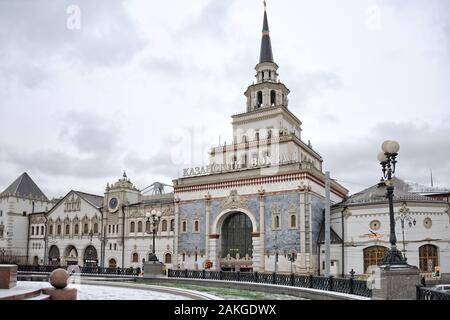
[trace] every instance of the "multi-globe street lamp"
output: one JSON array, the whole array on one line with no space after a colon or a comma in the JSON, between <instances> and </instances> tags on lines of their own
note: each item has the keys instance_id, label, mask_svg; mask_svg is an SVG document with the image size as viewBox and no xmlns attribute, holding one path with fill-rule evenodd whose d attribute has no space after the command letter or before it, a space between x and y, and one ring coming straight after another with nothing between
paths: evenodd
<instances>
[{"instance_id":1,"label":"multi-globe street lamp","mask_svg":"<svg viewBox=\"0 0 450 320\"><path fill-rule=\"evenodd\" d=\"M396 244L397 242L395 231L395 223L393 202L394 186L393 178L395 173L398 153L400 147L398 142L390 140L388 140L382 143L382 151L378 155L378 160L382 168L383 176L387 189L386 197L388 198L389 206L390 232L390 236L389 240L391 245L390 249L387 251L382 263L381 267L387 267L389 268L394 266L403 267L407 267L408 265L405 258L397 248Z\"/></svg>"},{"instance_id":2,"label":"multi-globe street lamp","mask_svg":"<svg viewBox=\"0 0 450 320\"><path fill-rule=\"evenodd\" d=\"M158 262L158 259L155 253L155 239L156 231L160 222L162 213L153 209L151 212L147 211L146 214L147 222L151 225L152 229L153 240L152 251L151 255L149 257L149 261L152 262ZM146 229L146 232L149 233L149 230Z\"/></svg>"},{"instance_id":3,"label":"multi-globe street lamp","mask_svg":"<svg viewBox=\"0 0 450 320\"><path fill-rule=\"evenodd\" d=\"M401 209L400 208L399 214L396 218L395 220L401 222L402 233L403 243L403 249L402 251L405 258L405 260L407 260L406 255L406 251L405 238L405 234L404 230L405 226L405 221L409 222L408 223L409 228L412 228L413 224L415 227L416 223L416 220L410 216L409 211L410 210L406 208L406 204L405 207Z\"/></svg>"}]
</instances>

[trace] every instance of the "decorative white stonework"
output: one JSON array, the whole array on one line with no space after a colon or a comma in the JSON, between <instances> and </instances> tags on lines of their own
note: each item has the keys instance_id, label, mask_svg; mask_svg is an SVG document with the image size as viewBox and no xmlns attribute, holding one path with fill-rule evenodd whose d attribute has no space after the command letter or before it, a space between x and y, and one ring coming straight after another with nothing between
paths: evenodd
<instances>
[{"instance_id":1,"label":"decorative white stonework","mask_svg":"<svg viewBox=\"0 0 450 320\"><path fill-rule=\"evenodd\" d=\"M221 211L229 209L236 209L241 208L247 210L249 210L248 201L246 198L238 195L237 190L232 190L229 196L222 201L219 207L220 212Z\"/></svg>"}]
</instances>

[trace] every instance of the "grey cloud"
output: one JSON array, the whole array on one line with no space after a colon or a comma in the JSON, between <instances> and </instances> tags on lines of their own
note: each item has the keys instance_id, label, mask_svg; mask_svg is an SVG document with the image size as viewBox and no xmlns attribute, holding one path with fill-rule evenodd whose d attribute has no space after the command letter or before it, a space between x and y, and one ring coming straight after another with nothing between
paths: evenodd
<instances>
[{"instance_id":1,"label":"grey cloud","mask_svg":"<svg viewBox=\"0 0 450 320\"><path fill-rule=\"evenodd\" d=\"M173 163L171 153L166 149L160 150L154 155L148 158L143 158L136 153L130 152L125 156L124 161L125 166L131 168L135 172L144 172L148 174L158 175L166 177L167 182L178 177L178 169L177 165Z\"/></svg>"},{"instance_id":2,"label":"grey cloud","mask_svg":"<svg viewBox=\"0 0 450 320\"><path fill-rule=\"evenodd\" d=\"M384 140L391 139L398 140L401 146L398 158L397 175L403 179L429 185L430 177L430 168L432 168L436 180L442 186L450 186L450 163L448 153L450 146L450 122L444 121L432 125L425 123L402 122L382 123L374 126L369 134L363 135L356 135L338 144L331 144L323 143L317 146L324 159L324 166L332 172L333 177L341 181L344 186L350 186L353 193L378 182L381 177L381 170L376 158Z\"/></svg>"}]
</instances>

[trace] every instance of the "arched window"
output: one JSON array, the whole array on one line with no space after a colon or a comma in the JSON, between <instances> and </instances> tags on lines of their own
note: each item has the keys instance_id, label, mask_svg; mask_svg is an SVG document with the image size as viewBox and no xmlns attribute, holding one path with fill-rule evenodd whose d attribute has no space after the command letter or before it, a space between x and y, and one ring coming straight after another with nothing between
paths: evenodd
<instances>
[{"instance_id":1,"label":"arched window","mask_svg":"<svg viewBox=\"0 0 450 320\"><path fill-rule=\"evenodd\" d=\"M77 224L79 223L75 224L74 230L75 228L74 233L74 234L78 235L79 233L79 224Z\"/></svg>"},{"instance_id":2,"label":"arched window","mask_svg":"<svg viewBox=\"0 0 450 320\"><path fill-rule=\"evenodd\" d=\"M41 226L41 235L44 235L44 226Z\"/></svg>"},{"instance_id":3,"label":"arched window","mask_svg":"<svg viewBox=\"0 0 450 320\"><path fill-rule=\"evenodd\" d=\"M276 104L276 94L275 90L272 90L271 93L271 106L275 106Z\"/></svg>"},{"instance_id":4,"label":"arched window","mask_svg":"<svg viewBox=\"0 0 450 320\"><path fill-rule=\"evenodd\" d=\"M146 226L145 229L146 227L146 232L150 232L150 221L146 221Z\"/></svg>"},{"instance_id":5,"label":"arched window","mask_svg":"<svg viewBox=\"0 0 450 320\"><path fill-rule=\"evenodd\" d=\"M31 235L34 235L34 227L31 227Z\"/></svg>"},{"instance_id":6,"label":"arched window","mask_svg":"<svg viewBox=\"0 0 450 320\"><path fill-rule=\"evenodd\" d=\"M388 248L381 246L370 246L372 247L368 247L363 250L364 262L364 272L367 273L367 269L371 266L380 266L386 253L388 249Z\"/></svg>"},{"instance_id":7,"label":"arched window","mask_svg":"<svg viewBox=\"0 0 450 320\"><path fill-rule=\"evenodd\" d=\"M176 220L172 219L170 221L170 231L174 231L175 227L175 221Z\"/></svg>"},{"instance_id":8,"label":"arched window","mask_svg":"<svg viewBox=\"0 0 450 320\"><path fill-rule=\"evenodd\" d=\"M184 263L186 255L184 252L182 255L182 260Z\"/></svg>"},{"instance_id":9,"label":"arched window","mask_svg":"<svg viewBox=\"0 0 450 320\"><path fill-rule=\"evenodd\" d=\"M280 229L280 217L279 215L275 215L273 218L273 229Z\"/></svg>"},{"instance_id":10,"label":"arched window","mask_svg":"<svg viewBox=\"0 0 450 320\"><path fill-rule=\"evenodd\" d=\"M84 225L83 232L84 234L88 234L89 233L88 229L88 225L86 222Z\"/></svg>"},{"instance_id":11,"label":"arched window","mask_svg":"<svg viewBox=\"0 0 450 320\"><path fill-rule=\"evenodd\" d=\"M117 267L117 263L115 259L110 259L109 262L109 268L115 268Z\"/></svg>"},{"instance_id":12,"label":"arched window","mask_svg":"<svg viewBox=\"0 0 450 320\"><path fill-rule=\"evenodd\" d=\"M94 233L97 234L98 232L98 223L94 223Z\"/></svg>"},{"instance_id":13,"label":"arched window","mask_svg":"<svg viewBox=\"0 0 450 320\"><path fill-rule=\"evenodd\" d=\"M423 272L433 272L435 271L435 267L439 265L438 260L438 247L428 244L420 247L419 248L419 260L420 270Z\"/></svg>"},{"instance_id":14,"label":"arched window","mask_svg":"<svg viewBox=\"0 0 450 320\"><path fill-rule=\"evenodd\" d=\"M187 232L187 223L188 222L184 221L182 223L182 232Z\"/></svg>"},{"instance_id":15,"label":"arched window","mask_svg":"<svg viewBox=\"0 0 450 320\"><path fill-rule=\"evenodd\" d=\"M165 256L165 263L168 264L172 263L172 257L170 253L166 253Z\"/></svg>"},{"instance_id":16,"label":"arched window","mask_svg":"<svg viewBox=\"0 0 450 320\"><path fill-rule=\"evenodd\" d=\"M130 232L133 233L135 232L135 223L133 220L130 224Z\"/></svg>"},{"instance_id":17,"label":"arched window","mask_svg":"<svg viewBox=\"0 0 450 320\"><path fill-rule=\"evenodd\" d=\"M68 235L70 234L70 225L68 224L66 224L65 229L65 234Z\"/></svg>"},{"instance_id":18,"label":"arched window","mask_svg":"<svg viewBox=\"0 0 450 320\"><path fill-rule=\"evenodd\" d=\"M199 222L200 221L196 220L194 222L194 232L199 232Z\"/></svg>"},{"instance_id":19,"label":"arched window","mask_svg":"<svg viewBox=\"0 0 450 320\"><path fill-rule=\"evenodd\" d=\"M138 221L138 232L142 232L142 221Z\"/></svg>"},{"instance_id":20,"label":"arched window","mask_svg":"<svg viewBox=\"0 0 450 320\"><path fill-rule=\"evenodd\" d=\"M138 263L139 261L139 257L138 253L133 253L132 256L132 262L134 263Z\"/></svg>"},{"instance_id":21,"label":"arched window","mask_svg":"<svg viewBox=\"0 0 450 320\"><path fill-rule=\"evenodd\" d=\"M164 219L163 221L162 219L161 230L162 231L164 232L167 231L167 220Z\"/></svg>"},{"instance_id":22,"label":"arched window","mask_svg":"<svg viewBox=\"0 0 450 320\"><path fill-rule=\"evenodd\" d=\"M50 225L49 230L49 234L52 235L53 235L53 225Z\"/></svg>"},{"instance_id":23,"label":"arched window","mask_svg":"<svg viewBox=\"0 0 450 320\"><path fill-rule=\"evenodd\" d=\"M260 136L258 130L255 134L255 140L258 141L259 141Z\"/></svg>"},{"instance_id":24,"label":"arched window","mask_svg":"<svg viewBox=\"0 0 450 320\"><path fill-rule=\"evenodd\" d=\"M290 226L291 228L295 228L296 226L296 215L294 214L293 213L290 217Z\"/></svg>"},{"instance_id":25,"label":"arched window","mask_svg":"<svg viewBox=\"0 0 450 320\"><path fill-rule=\"evenodd\" d=\"M267 139L271 139L272 137L272 130L268 130Z\"/></svg>"},{"instance_id":26,"label":"arched window","mask_svg":"<svg viewBox=\"0 0 450 320\"><path fill-rule=\"evenodd\" d=\"M262 91L258 91L257 94L257 105L258 109L260 107L262 107L263 101L263 96Z\"/></svg>"},{"instance_id":27,"label":"arched window","mask_svg":"<svg viewBox=\"0 0 450 320\"><path fill-rule=\"evenodd\" d=\"M245 135L242 136L242 140L245 144L247 141L247 136Z\"/></svg>"},{"instance_id":28,"label":"arched window","mask_svg":"<svg viewBox=\"0 0 450 320\"><path fill-rule=\"evenodd\" d=\"M57 235L61 235L61 225L58 225L57 228Z\"/></svg>"}]
</instances>

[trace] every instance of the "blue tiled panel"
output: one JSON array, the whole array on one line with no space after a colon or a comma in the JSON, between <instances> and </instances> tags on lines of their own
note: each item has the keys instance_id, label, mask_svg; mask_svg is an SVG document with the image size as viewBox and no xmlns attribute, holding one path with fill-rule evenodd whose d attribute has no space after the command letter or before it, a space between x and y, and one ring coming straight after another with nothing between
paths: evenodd
<instances>
[{"instance_id":1,"label":"blue tiled panel","mask_svg":"<svg viewBox=\"0 0 450 320\"><path fill-rule=\"evenodd\" d=\"M323 211L325 207L325 201L320 198L314 195L311 195L311 211L312 209L311 215L312 239L312 243L313 253L317 253L317 243L320 230L321 224L324 218Z\"/></svg>"},{"instance_id":2,"label":"blue tiled panel","mask_svg":"<svg viewBox=\"0 0 450 320\"><path fill-rule=\"evenodd\" d=\"M186 218L187 226L187 233L182 233L180 228L178 243L178 248L179 252L185 251L189 252L193 252L195 249L203 251L205 250L205 201L195 201L197 202L184 203L180 204L180 220L184 217ZM199 233L193 233L193 219L196 214L198 214L199 224Z\"/></svg>"},{"instance_id":3,"label":"blue tiled panel","mask_svg":"<svg viewBox=\"0 0 450 320\"><path fill-rule=\"evenodd\" d=\"M281 195L267 196L265 198L265 249L272 252L276 248L282 252L285 250L289 252L294 249L298 251L300 250L300 234L299 229L288 229L289 209L291 205L295 205L297 216L297 225L299 225L300 218L299 203L299 194L292 192ZM281 230L272 230L272 207L276 205L280 209L281 225Z\"/></svg>"}]
</instances>

